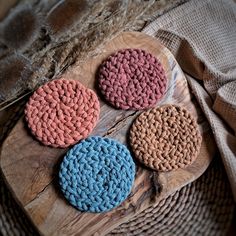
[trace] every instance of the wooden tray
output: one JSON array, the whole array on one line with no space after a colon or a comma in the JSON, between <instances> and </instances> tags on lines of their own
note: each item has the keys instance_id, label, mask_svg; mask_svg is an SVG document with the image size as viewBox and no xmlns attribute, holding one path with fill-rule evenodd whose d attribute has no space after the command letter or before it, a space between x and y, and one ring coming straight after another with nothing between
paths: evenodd
<instances>
[{"instance_id":1,"label":"wooden tray","mask_svg":"<svg viewBox=\"0 0 236 236\"><path fill-rule=\"evenodd\" d=\"M2 171L6 181L17 200L42 235L104 235L122 223L128 220L148 207L154 204L157 204L159 200L171 194L185 185L193 181L201 175L208 166L214 154L215 147L209 127L204 117L190 93L186 80L173 55L154 38L137 32L128 32L121 34L105 45L103 52L99 55L71 68L63 77L73 79L80 80L84 85L96 90L95 75L97 69L99 65L108 55L117 50L123 48L141 48L146 50L157 56L162 62L168 77L168 89L162 104L173 103L186 107L198 120L203 137L201 151L197 159L192 165L185 169L181 169L165 173L158 173L138 164L135 182L130 197L120 206L110 212L101 214L83 213L77 210L68 204L58 189L57 182L58 167L67 149L62 149L50 148L42 145L34 139L26 127L24 118L20 119L2 146L0 161ZM109 106L102 100L100 100L101 108L100 120L92 135L100 135L114 138L123 143L127 143L127 135L130 125L140 112L138 111L127 111L117 110Z\"/></svg>"}]
</instances>

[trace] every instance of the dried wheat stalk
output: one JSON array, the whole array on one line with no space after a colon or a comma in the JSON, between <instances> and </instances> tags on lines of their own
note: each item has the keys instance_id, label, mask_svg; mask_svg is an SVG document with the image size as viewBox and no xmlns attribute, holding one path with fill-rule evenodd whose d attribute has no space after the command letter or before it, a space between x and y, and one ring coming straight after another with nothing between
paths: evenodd
<instances>
[{"instance_id":1,"label":"dried wheat stalk","mask_svg":"<svg viewBox=\"0 0 236 236\"><path fill-rule=\"evenodd\" d=\"M15 35L10 29L6 28L8 22L4 22L0 24L0 65L13 53L20 57L22 56L31 62L32 72L28 78L24 80L25 84L21 84L1 100L4 102L0 104L0 110L6 105L13 102L31 91L35 90L39 86L44 83L59 76L72 65L82 61L101 52L102 46L122 31L135 30L140 30L146 22L150 21L170 8L187 0L180 0L176 1L172 0L151 0L147 1L143 0L83 0L79 1L73 0L59 1L34 0L31 4L23 2L13 10L10 14L16 15L23 9L27 9L28 18L32 21L32 13L35 17L34 26L31 22L27 22L29 31L31 30L31 37L23 33L22 42L17 43L4 41L4 37L1 32L8 30L10 35Z\"/></svg>"}]
</instances>

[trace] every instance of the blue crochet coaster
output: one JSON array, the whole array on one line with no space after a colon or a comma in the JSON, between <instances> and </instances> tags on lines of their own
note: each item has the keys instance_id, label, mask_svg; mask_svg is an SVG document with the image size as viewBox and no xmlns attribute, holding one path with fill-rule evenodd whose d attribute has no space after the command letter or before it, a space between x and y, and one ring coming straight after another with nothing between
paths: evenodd
<instances>
[{"instance_id":1,"label":"blue crochet coaster","mask_svg":"<svg viewBox=\"0 0 236 236\"><path fill-rule=\"evenodd\" d=\"M94 136L86 139L81 142L68 151L61 165L59 173L59 182L65 197L70 203L81 211L94 212L103 212L108 211L117 206L126 199L130 192L134 181L135 173L135 165L128 149L123 145L111 139Z\"/></svg>"}]
</instances>

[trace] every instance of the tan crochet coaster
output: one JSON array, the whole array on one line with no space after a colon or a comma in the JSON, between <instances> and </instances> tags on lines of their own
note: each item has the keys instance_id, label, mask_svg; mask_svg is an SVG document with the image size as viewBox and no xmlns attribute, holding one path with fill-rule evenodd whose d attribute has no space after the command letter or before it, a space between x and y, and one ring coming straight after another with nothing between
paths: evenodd
<instances>
[{"instance_id":1,"label":"tan crochet coaster","mask_svg":"<svg viewBox=\"0 0 236 236\"><path fill-rule=\"evenodd\" d=\"M186 166L191 164L196 158L200 150L202 138L196 121L186 109L173 105L166 105L161 107L155 108L143 113L136 119L131 128L130 133L130 143L133 151L137 159L138 159L147 166L158 171L168 171L186 167Z\"/></svg>"}]
</instances>

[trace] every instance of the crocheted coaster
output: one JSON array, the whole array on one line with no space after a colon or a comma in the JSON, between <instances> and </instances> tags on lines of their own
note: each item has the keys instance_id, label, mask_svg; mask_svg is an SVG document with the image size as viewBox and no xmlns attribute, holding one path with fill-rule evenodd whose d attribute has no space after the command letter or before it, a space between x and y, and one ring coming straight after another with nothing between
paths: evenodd
<instances>
[{"instance_id":1,"label":"crocheted coaster","mask_svg":"<svg viewBox=\"0 0 236 236\"><path fill-rule=\"evenodd\" d=\"M161 171L168 171L180 168L183 168L192 163L198 155L200 150L202 138L196 121L186 109L173 105L167 105L161 107L155 108L143 113L136 119L131 128L130 133L130 143L136 157L144 164L153 169Z\"/></svg>"},{"instance_id":2,"label":"crocheted coaster","mask_svg":"<svg viewBox=\"0 0 236 236\"><path fill-rule=\"evenodd\" d=\"M65 197L70 203L81 211L96 212L103 212L108 211L117 206L126 199L130 192L134 181L135 171L135 165L127 148L123 145L111 139L99 137L91 137L84 140L80 143L72 148L65 156L60 168L59 175L59 182Z\"/></svg>"},{"instance_id":3,"label":"crocheted coaster","mask_svg":"<svg viewBox=\"0 0 236 236\"><path fill-rule=\"evenodd\" d=\"M163 68L158 59L146 51L139 49L123 49L110 56L101 66L98 73L99 88L107 101L117 108L126 109L134 109L134 110L152 107L162 98L166 90L167 84L167 79Z\"/></svg>"},{"instance_id":4,"label":"crocheted coaster","mask_svg":"<svg viewBox=\"0 0 236 236\"><path fill-rule=\"evenodd\" d=\"M88 136L96 124L99 117L100 108L97 96L93 91L84 87L80 82L73 80L58 79L45 84L34 92L26 106L25 113L27 122L29 127L36 138L46 145L64 148L76 143L80 140Z\"/></svg>"}]
</instances>

